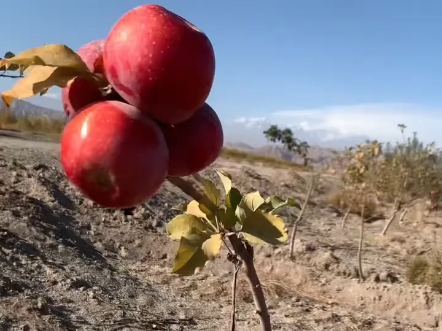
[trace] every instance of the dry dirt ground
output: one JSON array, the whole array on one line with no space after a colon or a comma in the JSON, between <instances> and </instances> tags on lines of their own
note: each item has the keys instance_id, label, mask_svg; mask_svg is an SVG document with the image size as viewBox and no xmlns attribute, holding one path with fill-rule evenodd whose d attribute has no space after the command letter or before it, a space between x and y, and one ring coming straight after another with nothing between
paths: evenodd
<instances>
[{"instance_id":1,"label":"dry dirt ground","mask_svg":"<svg viewBox=\"0 0 442 331\"><path fill-rule=\"evenodd\" d=\"M151 201L129 213L104 209L94 206L70 187L60 168L57 144L33 140L0 136L0 330L229 330L231 267L224 254L200 273L192 277L182 278L170 273L177 244L166 238L164 224L176 214L169 208L188 199L167 183ZM442 330L442 296L425 287L408 285L404 276L410 256L424 253L435 246L436 238L441 236L442 221L436 218L425 223L416 221L411 212L403 225L394 224L386 237L379 237L383 221L366 224L363 264L367 280L358 282L356 251L359 233L357 217L350 218L345 229L340 228L340 217L326 206L326 194L336 183L333 177L323 176L298 234L295 261L287 261L288 247L256 247L256 263L268 300L274 330L297 331ZM234 163L220 159L215 166L231 172L240 190L258 190L265 196L272 194L302 198L307 190L302 176L308 175L254 165ZM241 275L238 287L238 330L259 330L247 285ZM297 216L290 212L284 215L291 221ZM204 174L214 179L213 170L209 169Z\"/></svg>"}]
</instances>

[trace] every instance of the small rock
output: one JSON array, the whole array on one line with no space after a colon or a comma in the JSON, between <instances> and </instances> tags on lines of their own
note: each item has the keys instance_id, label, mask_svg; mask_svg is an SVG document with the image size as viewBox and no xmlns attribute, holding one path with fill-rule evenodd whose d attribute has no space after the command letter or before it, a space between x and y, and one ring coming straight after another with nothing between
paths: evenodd
<instances>
[{"instance_id":1,"label":"small rock","mask_svg":"<svg viewBox=\"0 0 442 331\"><path fill-rule=\"evenodd\" d=\"M382 272L379 276L381 281L384 282L391 283L395 283L399 281L399 278L397 276L390 272Z\"/></svg>"}]
</instances>

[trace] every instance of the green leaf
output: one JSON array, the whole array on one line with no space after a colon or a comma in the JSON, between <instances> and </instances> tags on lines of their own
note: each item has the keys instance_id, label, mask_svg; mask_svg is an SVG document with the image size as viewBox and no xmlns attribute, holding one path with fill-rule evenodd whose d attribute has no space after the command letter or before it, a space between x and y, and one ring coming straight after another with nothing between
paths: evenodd
<instances>
[{"instance_id":1,"label":"green leaf","mask_svg":"<svg viewBox=\"0 0 442 331\"><path fill-rule=\"evenodd\" d=\"M175 211L184 212L182 213L186 212L187 208L187 204L185 203L181 203L179 204L170 208L173 210L177 210Z\"/></svg>"},{"instance_id":2,"label":"green leaf","mask_svg":"<svg viewBox=\"0 0 442 331\"><path fill-rule=\"evenodd\" d=\"M235 211L234 209L226 208L226 209L220 220L223 225L225 229L230 230L234 230L235 228L236 223L237 225L238 220L236 216Z\"/></svg>"},{"instance_id":3,"label":"green leaf","mask_svg":"<svg viewBox=\"0 0 442 331\"><path fill-rule=\"evenodd\" d=\"M247 217L243 221L243 225L241 231L244 235L246 239L252 243L261 244L266 243L276 245L286 242L288 239L288 231L283 219L276 215L257 210L253 212L245 210Z\"/></svg>"},{"instance_id":4,"label":"green leaf","mask_svg":"<svg viewBox=\"0 0 442 331\"><path fill-rule=\"evenodd\" d=\"M232 178L230 174L226 172L221 170L215 169L216 172L220 178L221 181L224 187L226 195L229 193L232 187Z\"/></svg>"},{"instance_id":5,"label":"green leaf","mask_svg":"<svg viewBox=\"0 0 442 331\"><path fill-rule=\"evenodd\" d=\"M204 186L203 190L204 194L202 200L199 205L200 210L205 214L206 214L208 219L214 222L215 216L219 210L218 208L221 204L221 195L215 184L211 181L199 176L198 181ZM216 209L213 208L216 207Z\"/></svg>"},{"instance_id":6,"label":"green leaf","mask_svg":"<svg viewBox=\"0 0 442 331\"><path fill-rule=\"evenodd\" d=\"M200 233L195 233L194 231L190 231L183 234L180 240L180 245L176 254L174 266L172 272L178 274L185 276L193 275L197 268L203 268L208 260L207 256L202 248L203 243L211 237L209 237Z\"/></svg>"},{"instance_id":7,"label":"green leaf","mask_svg":"<svg viewBox=\"0 0 442 331\"><path fill-rule=\"evenodd\" d=\"M234 187L231 187L230 191L227 193L225 201L226 209L224 216L222 219L222 222L225 228L228 229L233 230L238 221L239 221L236 215L236 211L238 206L241 202L242 198L243 198L239 190Z\"/></svg>"},{"instance_id":8,"label":"green leaf","mask_svg":"<svg viewBox=\"0 0 442 331\"><path fill-rule=\"evenodd\" d=\"M243 206L237 208L237 213L239 213L242 218L242 226L241 231L246 239L252 243L261 244L265 243L273 245L277 245L286 242L288 238L288 231L283 219L276 215L264 212L260 209L253 211L244 204Z\"/></svg>"},{"instance_id":9,"label":"green leaf","mask_svg":"<svg viewBox=\"0 0 442 331\"><path fill-rule=\"evenodd\" d=\"M226 229L234 229L235 226L238 220L235 214L235 211L242 199L242 195L238 189L232 186L232 178L230 174L224 171L216 169L216 171L222 183L226 193L225 203L226 207L225 213L221 216L221 222Z\"/></svg>"},{"instance_id":10,"label":"green leaf","mask_svg":"<svg viewBox=\"0 0 442 331\"><path fill-rule=\"evenodd\" d=\"M202 244L202 248L204 252L204 253L208 260L212 260L216 258L218 256L221 249L222 243L222 239L221 234L214 234Z\"/></svg>"},{"instance_id":11,"label":"green leaf","mask_svg":"<svg viewBox=\"0 0 442 331\"><path fill-rule=\"evenodd\" d=\"M270 196L272 197L268 197L265 201L264 208L269 208L271 213L274 213L276 209L278 209L286 207L295 207L299 209L301 209L301 205L295 200L293 198L289 198L285 200L284 200L278 196Z\"/></svg>"},{"instance_id":12,"label":"green leaf","mask_svg":"<svg viewBox=\"0 0 442 331\"><path fill-rule=\"evenodd\" d=\"M263 199L258 191L257 191L245 195L242 199L240 206L246 205L251 211L254 211L258 209L261 205L265 203L265 200Z\"/></svg>"},{"instance_id":13,"label":"green leaf","mask_svg":"<svg viewBox=\"0 0 442 331\"><path fill-rule=\"evenodd\" d=\"M204 200L208 199L207 197L203 198L203 202L198 204L198 206L201 212L206 215L207 219L213 222L214 224L215 216L214 218L215 213L207 207L206 208L207 203L208 202L204 203Z\"/></svg>"},{"instance_id":14,"label":"green leaf","mask_svg":"<svg viewBox=\"0 0 442 331\"><path fill-rule=\"evenodd\" d=\"M215 231L206 223L201 219L193 215L187 214L181 214L172 219L166 226L166 230L171 239L176 240L181 239L184 234L190 231L198 231L202 233L206 233L208 235Z\"/></svg>"},{"instance_id":15,"label":"green leaf","mask_svg":"<svg viewBox=\"0 0 442 331\"><path fill-rule=\"evenodd\" d=\"M238 205L240 204L243 197L239 190L234 187L232 187L229 192L226 196L226 200L225 203L226 207L235 210Z\"/></svg>"},{"instance_id":16,"label":"green leaf","mask_svg":"<svg viewBox=\"0 0 442 331\"><path fill-rule=\"evenodd\" d=\"M221 203L221 195L218 189L215 184L211 181L207 179L203 178L201 178L203 183L204 190L204 194L215 206L219 207Z\"/></svg>"}]
</instances>

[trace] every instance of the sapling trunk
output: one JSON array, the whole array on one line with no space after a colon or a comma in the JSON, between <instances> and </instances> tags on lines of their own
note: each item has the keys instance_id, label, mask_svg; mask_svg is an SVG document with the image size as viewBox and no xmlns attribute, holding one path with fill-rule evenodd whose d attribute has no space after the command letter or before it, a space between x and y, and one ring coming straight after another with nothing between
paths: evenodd
<instances>
[{"instance_id":1,"label":"sapling trunk","mask_svg":"<svg viewBox=\"0 0 442 331\"><path fill-rule=\"evenodd\" d=\"M296 221L293 226L290 238L290 251L289 255L290 259L293 259L294 257L294 246L297 232L299 223L300 222ZM299 220L299 215L298 218ZM301 211L302 213L302 210ZM301 213L300 214L301 216Z\"/></svg>"},{"instance_id":2,"label":"sapling trunk","mask_svg":"<svg viewBox=\"0 0 442 331\"><path fill-rule=\"evenodd\" d=\"M235 253L242 262L247 280L250 286L256 310L260 320L262 331L272 331L270 316L267 305L266 306L265 296L260 282L254 265L254 256L253 247L246 242L240 239L237 234L232 234L227 236ZM203 194L196 189L191 182L185 180L179 177L168 177L168 181L179 189L184 193L199 202L203 202L206 204L210 204L211 202L204 198ZM215 206L207 206L210 208L217 207Z\"/></svg>"},{"instance_id":3,"label":"sapling trunk","mask_svg":"<svg viewBox=\"0 0 442 331\"><path fill-rule=\"evenodd\" d=\"M393 211L391 216L387 221L381 233L382 236L385 236L389 228L396 217L397 214L399 210L399 207L398 200L396 199L394 204Z\"/></svg>"},{"instance_id":4,"label":"sapling trunk","mask_svg":"<svg viewBox=\"0 0 442 331\"><path fill-rule=\"evenodd\" d=\"M229 236L229 240L235 252L243 263L246 276L248 282L251 289L256 310L260 320L261 326L263 331L272 331L270 316L266 302L263 290L254 265L253 255L253 247L239 239L236 234L231 236Z\"/></svg>"},{"instance_id":5,"label":"sapling trunk","mask_svg":"<svg viewBox=\"0 0 442 331\"><path fill-rule=\"evenodd\" d=\"M402 213L399 218L398 222L402 225L402 223L405 217L408 212L408 208L404 208L403 212Z\"/></svg>"},{"instance_id":6,"label":"sapling trunk","mask_svg":"<svg viewBox=\"0 0 442 331\"><path fill-rule=\"evenodd\" d=\"M360 281L364 281L365 278L363 273L362 260L363 241L364 239L364 221L365 201L365 195L363 198L363 202L361 210L360 230L360 235L358 249L358 261L359 277Z\"/></svg>"},{"instance_id":7,"label":"sapling trunk","mask_svg":"<svg viewBox=\"0 0 442 331\"><path fill-rule=\"evenodd\" d=\"M314 185L314 177L312 176L310 185L304 202L300 212L296 221L294 224L290 238L290 259L293 259L294 251L294 245L296 237L298 226L301 221L304 214L310 198Z\"/></svg>"}]
</instances>

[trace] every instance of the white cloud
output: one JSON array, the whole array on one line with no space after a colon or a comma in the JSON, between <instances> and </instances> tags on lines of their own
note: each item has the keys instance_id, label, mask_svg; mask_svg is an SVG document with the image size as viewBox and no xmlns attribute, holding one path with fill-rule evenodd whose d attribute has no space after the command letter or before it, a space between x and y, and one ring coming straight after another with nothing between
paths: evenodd
<instances>
[{"instance_id":1,"label":"white cloud","mask_svg":"<svg viewBox=\"0 0 442 331\"><path fill-rule=\"evenodd\" d=\"M43 97L44 97L57 100L58 99L60 98L60 95L55 93L47 93L42 96Z\"/></svg>"},{"instance_id":2,"label":"white cloud","mask_svg":"<svg viewBox=\"0 0 442 331\"><path fill-rule=\"evenodd\" d=\"M241 124L245 126L247 128L260 128L266 125L267 123L267 119L264 117L253 117L251 118L241 117L236 119L235 118L235 123Z\"/></svg>"},{"instance_id":3,"label":"white cloud","mask_svg":"<svg viewBox=\"0 0 442 331\"><path fill-rule=\"evenodd\" d=\"M442 118L438 109L431 109L412 104L398 103L373 103L371 104L363 104L307 109L280 111L271 113L265 118L240 118L235 122L248 127L257 127L258 122L261 127L275 124L290 127L295 130L313 135L322 142L339 139L356 137L360 139L364 136L383 141L396 141L402 137L396 124L406 124L409 136L415 130L421 139L428 142L435 141L442 144Z\"/></svg>"}]
</instances>

